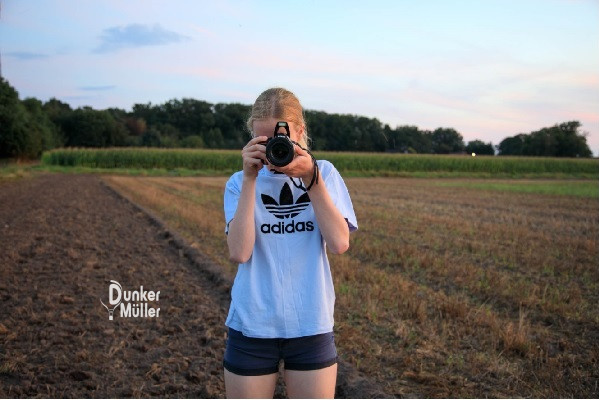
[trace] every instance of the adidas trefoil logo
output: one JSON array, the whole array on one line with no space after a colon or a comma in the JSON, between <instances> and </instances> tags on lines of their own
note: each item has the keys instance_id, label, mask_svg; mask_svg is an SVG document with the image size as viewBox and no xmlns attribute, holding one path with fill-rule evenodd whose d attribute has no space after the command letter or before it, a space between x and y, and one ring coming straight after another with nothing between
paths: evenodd
<instances>
[{"instance_id":1,"label":"adidas trefoil logo","mask_svg":"<svg viewBox=\"0 0 599 400\"><path fill-rule=\"evenodd\" d=\"M268 211L278 219L293 218L309 207L310 199L307 193L303 193L294 203L293 199L293 195L288 183L285 183L282 188L280 193L278 202L270 196L265 194L261 194L262 201Z\"/></svg>"}]
</instances>

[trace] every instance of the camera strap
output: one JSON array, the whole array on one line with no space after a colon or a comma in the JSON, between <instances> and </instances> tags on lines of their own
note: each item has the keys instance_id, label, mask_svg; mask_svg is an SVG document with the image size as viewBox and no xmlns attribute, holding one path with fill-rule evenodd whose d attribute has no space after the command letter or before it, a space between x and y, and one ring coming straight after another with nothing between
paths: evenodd
<instances>
[{"instance_id":1,"label":"camera strap","mask_svg":"<svg viewBox=\"0 0 599 400\"><path fill-rule=\"evenodd\" d=\"M303 184L303 183L300 177L298 185L292 176L290 178L294 186L303 190L307 192L311 189L314 184L318 184L319 178L318 179L319 173L319 168L316 160L312 153L307 149L302 146L298 143L294 141L291 142L295 144L310 155L313 163L313 175L311 180L307 188Z\"/></svg>"}]
</instances>

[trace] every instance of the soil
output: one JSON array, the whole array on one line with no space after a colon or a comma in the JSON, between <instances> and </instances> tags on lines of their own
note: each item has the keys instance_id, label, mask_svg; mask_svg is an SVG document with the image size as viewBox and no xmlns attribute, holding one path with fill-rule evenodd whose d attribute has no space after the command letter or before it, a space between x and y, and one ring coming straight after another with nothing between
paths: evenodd
<instances>
[{"instance_id":1,"label":"soil","mask_svg":"<svg viewBox=\"0 0 599 400\"><path fill-rule=\"evenodd\" d=\"M222 361L226 337L225 319L229 304L231 283L192 249L174 232L169 231L159 220L123 198L102 182L99 176L45 174L38 176L0 184L0 397L182 397L221 398L225 396ZM108 289L110 280L118 281L126 291L161 291L157 301L148 301L148 307L160 308L158 317L122 318L117 308L112 322L100 300L109 305ZM362 376L341 359L339 366L337 397L387 397L366 377ZM276 397L286 396L281 381L277 388Z\"/></svg>"}]
</instances>

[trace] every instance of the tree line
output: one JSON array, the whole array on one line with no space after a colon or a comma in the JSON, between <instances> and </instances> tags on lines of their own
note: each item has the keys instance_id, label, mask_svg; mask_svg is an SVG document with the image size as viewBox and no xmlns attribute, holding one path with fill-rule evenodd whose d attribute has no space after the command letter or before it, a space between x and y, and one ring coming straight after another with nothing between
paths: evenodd
<instances>
[{"instance_id":1,"label":"tree line","mask_svg":"<svg viewBox=\"0 0 599 400\"><path fill-rule=\"evenodd\" d=\"M69 104L53 98L45 102L32 98L20 100L17 91L4 79L0 77L0 157L38 158L43 151L59 147L102 147L127 146L241 149L251 137L244 126L252 106L234 103L228 104L214 104L190 98L174 99L162 104L135 104L130 112L116 108L97 110L90 107L71 108ZM462 153L537 156L574 157L592 157L591 152L586 142L586 133L581 132L581 122L570 121L529 133L522 133L506 138L497 146L476 139L465 143L461 134L454 129L441 127L431 131L408 125L392 128L377 119L354 115L331 114L320 111L306 110L306 117L313 150L442 154Z\"/></svg>"}]
</instances>

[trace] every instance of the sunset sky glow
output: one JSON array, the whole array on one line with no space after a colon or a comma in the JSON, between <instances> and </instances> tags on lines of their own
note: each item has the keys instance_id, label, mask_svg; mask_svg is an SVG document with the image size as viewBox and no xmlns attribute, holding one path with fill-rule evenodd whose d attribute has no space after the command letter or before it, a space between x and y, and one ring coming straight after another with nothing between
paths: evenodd
<instances>
[{"instance_id":1,"label":"sunset sky glow","mask_svg":"<svg viewBox=\"0 0 599 400\"><path fill-rule=\"evenodd\" d=\"M468 140L479 139L497 145L503 138L572 120L580 120L593 154L599 155L599 2L579 0L391 1L120 1L1 0L0 41L2 75L19 93L21 98L34 97L44 101L55 97L75 107L88 105L98 109L117 107L129 110L136 103L159 103L186 97L213 102L251 104L260 91L273 86L283 86L295 92L306 109L374 117L392 126L413 124L425 130L452 126Z\"/></svg>"}]
</instances>

